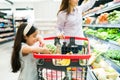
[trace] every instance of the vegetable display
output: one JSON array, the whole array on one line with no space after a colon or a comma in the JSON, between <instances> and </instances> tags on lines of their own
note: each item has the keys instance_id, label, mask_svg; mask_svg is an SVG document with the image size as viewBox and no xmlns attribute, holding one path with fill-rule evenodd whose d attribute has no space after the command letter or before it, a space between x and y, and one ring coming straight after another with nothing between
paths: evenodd
<instances>
[{"instance_id":1,"label":"vegetable display","mask_svg":"<svg viewBox=\"0 0 120 80\"><path fill-rule=\"evenodd\" d=\"M112 24L118 24L120 21L120 11L114 10L113 12L109 13L108 18L108 22Z\"/></svg>"},{"instance_id":2,"label":"vegetable display","mask_svg":"<svg viewBox=\"0 0 120 80\"><path fill-rule=\"evenodd\" d=\"M112 60L117 64L120 66L120 50L109 50L103 55L106 57Z\"/></svg>"}]
</instances>

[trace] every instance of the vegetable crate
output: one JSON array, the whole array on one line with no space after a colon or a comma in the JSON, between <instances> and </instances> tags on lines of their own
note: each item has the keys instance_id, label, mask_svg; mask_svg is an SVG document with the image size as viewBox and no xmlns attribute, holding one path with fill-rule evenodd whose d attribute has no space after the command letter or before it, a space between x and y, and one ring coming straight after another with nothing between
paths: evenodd
<instances>
[{"instance_id":1,"label":"vegetable crate","mask_svg":"<svg viewBox=\"0 0 120 80\"><path fill-rule=\"evenodd\" d=\"M77 37L65 36L65 39L64 40L60 39L60 41L63 41L63 44L65 40L70 40L74 41L78 40L83 41L87 41L87 44L83 45L81 45L82 47L81 51L80 49L79 51L78 47L74 46L67 46L66 48L62 46L61 49L61 53L57 53L57 52L53 54L42 54L34 53L34 58L39 59L37 65L38 76L38 80L86 80L87 78L86 79L87 73L87 62L90 57L90 49L89 40L86 38ZM48 42L45 43L51 44L49 42L55 43L56 39L56 37L48 37L43 39ZM75 50L72 50L73 49ZM65 51L66 50L68 51ZM74 53L75 52L77 53Z\"/></svg>"}]
</instances>

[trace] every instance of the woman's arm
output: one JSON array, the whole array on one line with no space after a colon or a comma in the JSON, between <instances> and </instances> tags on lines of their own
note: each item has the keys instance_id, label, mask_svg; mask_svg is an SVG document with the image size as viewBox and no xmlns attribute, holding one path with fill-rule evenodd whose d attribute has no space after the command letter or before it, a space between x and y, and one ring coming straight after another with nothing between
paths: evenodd
<instances>
[{"instance_id":1,"label":"woman's arm","mask_svg":"<svg viewBox=\"0 0 120 80\"><path fill-rule=\"evenodd\" d=\"M57 25L55 27L55 32L57 36L64 33L63 30L63 29L65 25L67 17L66 19L66 13L62 11L58 13L57 20Z\"/></svg>"},{"instance_id":2,"label":"woman's arm","mask_svg":"<svg viewBox=\"0 0 120 80\"><path fill-rule=\"evenodd\" d=\"M81 5L80 7L79 5L79 9L82 9L82 12L84 12L91 8L95 3L97 0L89 0L86 2L85 0Z\"/></svg>"}]
</instances>

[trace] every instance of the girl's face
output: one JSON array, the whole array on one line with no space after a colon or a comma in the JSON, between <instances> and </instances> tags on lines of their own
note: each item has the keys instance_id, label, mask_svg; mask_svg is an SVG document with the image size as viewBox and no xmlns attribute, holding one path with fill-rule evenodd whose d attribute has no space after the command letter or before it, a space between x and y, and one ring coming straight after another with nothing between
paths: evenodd
<instances>
[{"instance_id":1,"label":"girl's face","mask_svg":"<svg viewBox=\"0 0 120 80\"><path fill-rule=\"evenodd\" d=\"M37 43L38 38L37 37L38 31L37 30L29 36L27 36L25 37L26 41L26 43L29 45L33 45L36 41Z\"/></svg>"},{"instance_id":2,"label":"girl's face","mask_svg":"<svg viewBox=\"0 0 120 80\"><path fill-rule=\"evenodd\" d=\"M74 7L78 5L78 1L80 0L69 0L69 4Z\"/></svg>"}]
</instances>

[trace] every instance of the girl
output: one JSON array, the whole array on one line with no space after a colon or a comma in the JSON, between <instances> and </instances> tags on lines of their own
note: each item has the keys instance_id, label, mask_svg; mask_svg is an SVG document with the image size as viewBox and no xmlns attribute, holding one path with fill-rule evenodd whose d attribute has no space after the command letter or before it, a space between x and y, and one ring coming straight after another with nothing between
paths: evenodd
<instances>
[{"instance_id":1,"label":"girl","mask_svg":"<svg viewBox=\"0 0 120 80\"><path fill-rule=\"evenodd\" d=\"M38 40L41 44L42 43L41 38L37 36L38 34L38 30L33 26L32 25L23 23L23 25L22 23L18 29L15 40L11 59L12 72L16 72L20 70L20 72L19 79L17 80L37 80L37 74L36 63L37 61L34 57L33 59L33 54L31 53L35 52L44 54L46 53L50 53L49 50L43 47L37 47L33 46Z\"/></svg>"},{"instance_id":2,"label":"girl","mask_svg":"<svg viewBox=\"0 0 120 80\"><path fill-rule=\"evenodd\" d=\"M80 0L62 0L62 4L61 2L60 8L58 12L57 19L56 32L58 37L60 38L64 38L64 36L73 36L84 37L82 27L82 13L91 8L94 4L96 0L89 0L81 5L80 6L76 6L78 5L78 1ZM81 44L82 46L83 42L81 41L76 41L77 44Z\"/></svg>"}]
</instances>

